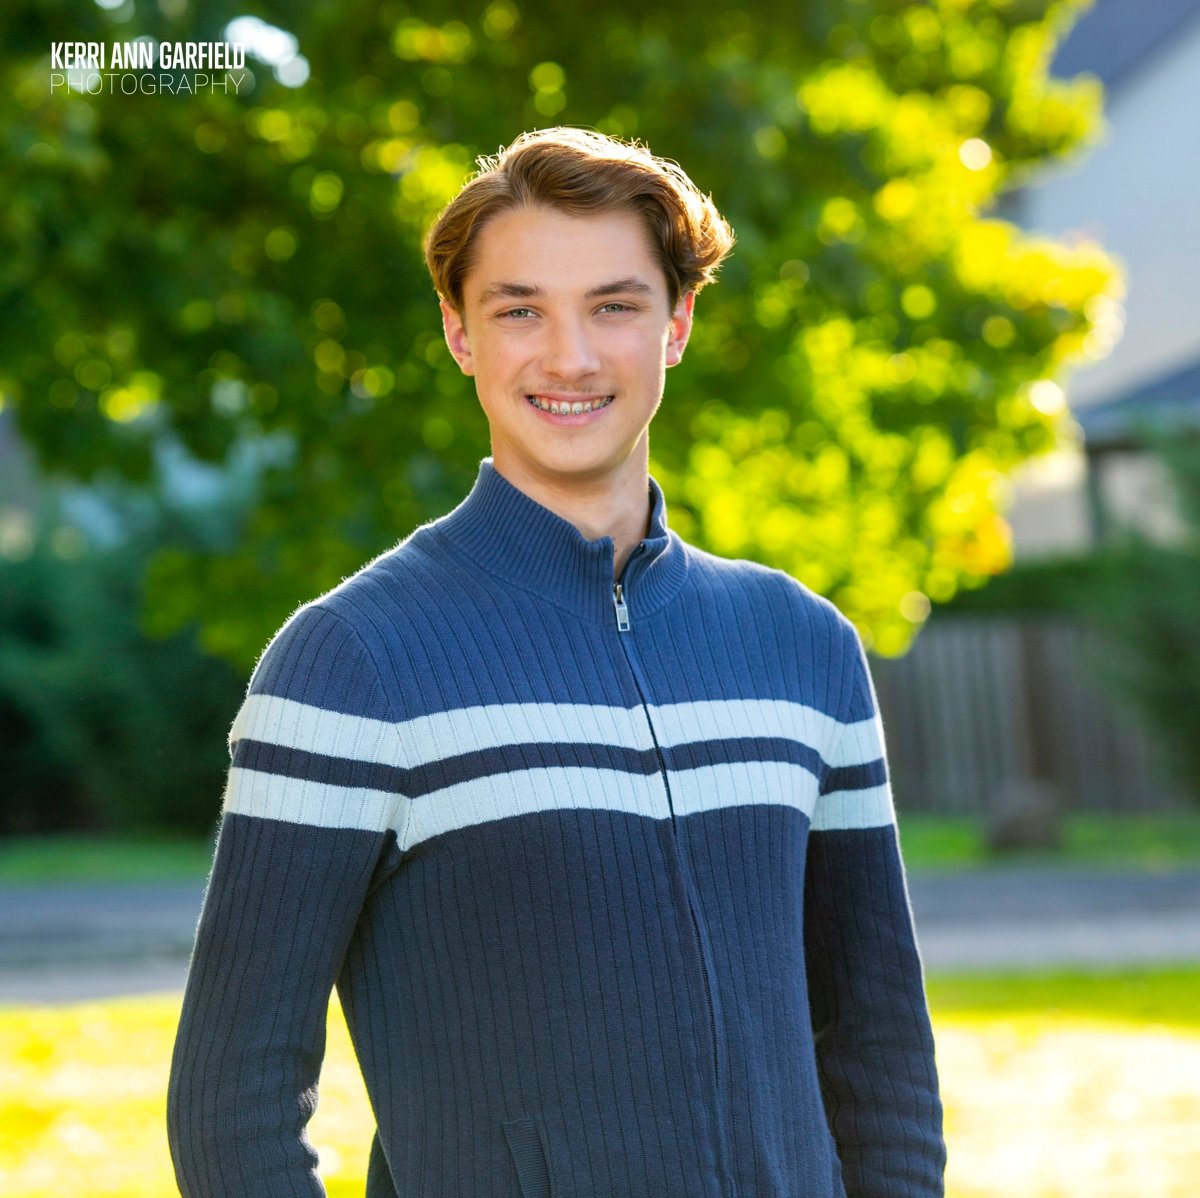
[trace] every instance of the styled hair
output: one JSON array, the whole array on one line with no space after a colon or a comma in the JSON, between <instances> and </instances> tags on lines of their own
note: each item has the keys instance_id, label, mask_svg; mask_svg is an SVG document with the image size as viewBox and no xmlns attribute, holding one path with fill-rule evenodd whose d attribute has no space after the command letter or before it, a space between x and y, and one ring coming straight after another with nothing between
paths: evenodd
<instances>
[{"instance_id":1,"label":"styled hair","mask_svg":"<svg viewBox=\"0 0 1200 1198\"><path fill-rule=\"evenodd\" d=\"M464 280L471 266L476 237L489 220L505 211L545 206L574 216L628 209L640 213L666 280L671 310L682 296L711 282L734 242L734 233L707 196L703 195L675 162L654 156L644 145L573 127L557 127L525 133L495 155L478 158L479 168L437 218L425 238L425 258L438 295L461 314Z\"/></svg>"}]
</instances>

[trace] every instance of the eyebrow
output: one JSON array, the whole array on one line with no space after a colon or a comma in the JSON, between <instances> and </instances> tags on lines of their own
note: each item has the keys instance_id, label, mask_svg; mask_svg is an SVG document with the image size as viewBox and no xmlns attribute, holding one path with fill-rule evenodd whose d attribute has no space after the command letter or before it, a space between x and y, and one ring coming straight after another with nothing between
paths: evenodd
<instances>
[{"instance_id":1,"label":"eyebrow","mask_svg":"<svg viewBox=\"0 0 1200 1198\"><path fill-rule=\"evenodd\" d=\"M645 282L635 277L629 277L601 285L588 291L586 298L596 298L616 294L635 294L648 296L653 294L653 288Z\"/></svg>"},{"instance_id":2,"label":"eyebrow","mask_svg":"<svg viewBox=\"0 0 1200 1198\"><path fill-rule=\"evenodd\" d=\"M492 284L486 287L481 294L480 302L485 303L501 298L532 298L542 294L540 289L533 286L514 283L501 282Z\"/></svg>"},{"instance_id":3,"label":"eyebrow","mask_svg":"<svg viewBox=\"0 0 1200 1198\"><path fill-rule=\"evenodd\" d=\"M497 299L529 299L541 296L545 293L540 287L512 282L498 282L485 287L480 297L480 303L487 303ZM653 295L653 289L648 283L635 277L628 277L599 285L589 290L584 297L590 299L620 294Z\"/></svg>"}]
</instances>

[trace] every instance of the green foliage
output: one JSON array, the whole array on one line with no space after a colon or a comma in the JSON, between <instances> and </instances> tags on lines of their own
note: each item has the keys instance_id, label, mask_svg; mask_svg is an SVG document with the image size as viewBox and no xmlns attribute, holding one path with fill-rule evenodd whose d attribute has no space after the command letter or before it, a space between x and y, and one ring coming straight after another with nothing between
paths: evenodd
<instances>
[{"instance_id":1,"label":"green foliage","mask_svg":"<svg viewBox=\"0 0 1200 1198\"><path fill-rule=\"evenodd\" d=\"M1006 572L988 581L985 586L963 589L943 609L944 615L1035 615L1040 614L1087 615L1095 607L1094 594L1107 578L1126 569L1128 562L1122 550L1102 546L1098 551L1084 555L1056 556L1018 561Z\"/></svg>"},{"instance_id":2,"label":"green foliage","mask_svg":"<svg viewBox=\"0 0 1200 1198\"><path fill-rule=\"evenodd\" d=\"M9 200L0 219L0 390L46 467L82 477L152 478L152 441L172 429L198 458L219 463L247 438L283 436L292 451L264 475L260 498L226 548L171 550L149 572L155 632L199 622L205 647L247 667L285 614L462 497L487 446L483 417L443 346L418 244L425 225L484 154L531 127L566 122L635 137L682 163L734 223L740 242L720 284L702 295L688 360L672 374L651 447L679 531L720 554L752 556L783 567L840 603L881 653L902 651L925 612L970 579L1008 564L1007 529L996 513L997 483L1017 463L1056 444L1066 416L1047 381L1083 352L1101 352L1095 330L1119 292L1112 265L1098 248L1033 241L988 210L1047 160L1083 147L1097 132L1099 85L1046 79L1048 56L1083 0L818 0L801 6L774 0L697 15L639 4L361 0L278 11L312 66L307 84L287 89L259 65L241 95L49 95L47 45L65 37L219 40L237 5L144 5L114 11L20 0L0 15L0 168Z\"/></svg>"},{"instance_id":3,"label":"green foliage","mask_svg":"<svg viewBox=\"0 0 1200 1198\"><path fill-rule=\"evenodd\" d=\"M129 829L160 828L196 833L212 829L229 760L224 736L244 692L245 678L228 665L201 654L192 628L162 640L150 639L138 630L139 578L159 530L152 527L118 551L91 551L76 529L60 522L52 503L44 507L42 527L26 557L0 561L0 817L0 834L43 832L69 827Z\"/></svg>"},{"instance_id":4,"label":"green foliage","mask_svg":"<svg viewBox=\"0 0 1200 1198\"><path fill-rule=\"evenodd\" d=\"M1168 468L1181 519L1181 536L1169 541L1156 540L1127 529L1119 568L1108 569L1102 584L1093 594L1092 610L1095 619L1107 630L1114 647L1107 669L1113 682L1143 716L1162 745L1166 759L1185 792L1200 802L1200 638L1197 634L1197 616L1200 611L1200 439L1195 436L1172 439L1160 434L1149 442Z\"/></svg>"}]
</instances>

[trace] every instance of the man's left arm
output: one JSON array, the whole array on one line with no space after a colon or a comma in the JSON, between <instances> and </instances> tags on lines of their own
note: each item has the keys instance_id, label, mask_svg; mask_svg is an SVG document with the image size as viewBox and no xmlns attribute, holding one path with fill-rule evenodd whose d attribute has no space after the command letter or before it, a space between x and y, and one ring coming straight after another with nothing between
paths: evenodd
<instances>
[{"instance_id":1,"label":"man's left arm","mask_svg":"<svg viewBox=\"0 0 1200 1198\"><path fill-rule=\"evenodd\" d=\"M945 1152L934 1046L892 803L881 721L865 657L854 630L843 626L850 701L824 773L810 831L806 865L805 946L809 994L820 1079L828 1120L838 1149L848 1198L942 1198Z\"/></svg>"}]
</instances>

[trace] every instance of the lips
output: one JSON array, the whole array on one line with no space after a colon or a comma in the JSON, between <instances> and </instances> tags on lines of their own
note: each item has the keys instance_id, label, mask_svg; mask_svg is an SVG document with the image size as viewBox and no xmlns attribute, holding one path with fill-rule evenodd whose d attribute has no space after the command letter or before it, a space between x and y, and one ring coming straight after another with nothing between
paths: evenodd
<instances>
[{"instance_id":1,"label":"lips","mask_svg":"<svg viewBox=\"0 0 1200 1198\"><path fill-rule=\"evenodd\" d=\"M579 415L599 410L611 404L615 397L611 395L600 395L584 397L551 396L528 394L525 399L534 406L545 412L556 415Z\"/></svg>"}]
</instances>

